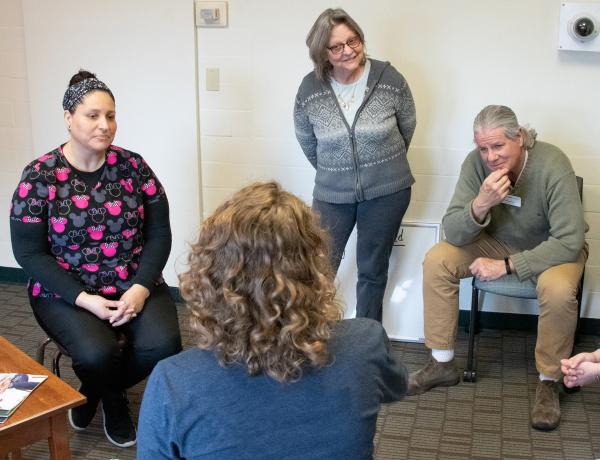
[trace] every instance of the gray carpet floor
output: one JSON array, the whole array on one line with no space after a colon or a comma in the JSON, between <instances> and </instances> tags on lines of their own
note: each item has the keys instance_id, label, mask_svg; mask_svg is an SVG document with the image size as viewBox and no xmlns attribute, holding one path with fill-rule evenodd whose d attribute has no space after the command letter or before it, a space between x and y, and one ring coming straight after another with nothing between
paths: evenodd
<instances>
[{"instance_id":1,"label":"gray carpet floor","mask_svg":"<svg viewBox=\"0 0 600 460\"><path fill-rule=\"evenodd\" d=\"M402 401L384 406L380 413L375 441L376 459L546 459L600 459L600 386L590 386L577 393L561 395L562 418L560 427L552 432L539 432L529 427L529 412L533 403L537 378L533 357L535 334L526 332L483 330L479 339L478 379L476 383L462 383L451 388L435 389L418 397L407 397ZM46 336L32 317L24 285L0 283L0 334L34 358L38 343ZM122 449L114 446L105 439L101 423L101 417L98 413L89 428L82 432L71 431L71 449L73 459L123 460L135 458L135 447ZM423 344L394 342L393 346L394 354L412 370L418 369L427 359L427 351ZM23 450L23 459L45 459L49 457L47 444L39 442ZM129 391L133 417L137 419L144 386L144 381ZM62 378L77 389L80 384L70 368L70 359L61 358ZM185 309L180 306L179 314L185 349L191 346L190 336ZM458 365L463 367L466 357L466 338L461 332L456 350ZM591 350L599 346L597 337L584 336L577 345L577 351ZM47 367L54 350L49 347L45 357Z\"/></svg>"}]
</instances>

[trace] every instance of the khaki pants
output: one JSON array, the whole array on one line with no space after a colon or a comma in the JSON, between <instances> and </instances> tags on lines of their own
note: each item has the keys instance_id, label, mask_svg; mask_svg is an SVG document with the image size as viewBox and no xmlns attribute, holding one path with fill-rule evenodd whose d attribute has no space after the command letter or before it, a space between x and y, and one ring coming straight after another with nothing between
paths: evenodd
<instances>
[{"instance_id":1,"label":"khaki pants","mask_svg":"<svg viewBox=\"0 0 600 460\"><path fill-rule=\"evenodd\" d=\"M429 250L423 263L423 285L425 342L427 347L433 349L453 349L455 345L459 311L458 298L460 279L470 277L469 265L478 257L501 259L519 251L483 233L475 242L461 247L454 246L444 241L437 244ZM561 378L560 359L569 357L572 351L577 319L577 289L587 257L587 247L585 247L576 262L563 264L549 268L538 276L537 289L539 308L538 330L535 354L537 371L553 378Z\"/></svg>"}]
</instances>

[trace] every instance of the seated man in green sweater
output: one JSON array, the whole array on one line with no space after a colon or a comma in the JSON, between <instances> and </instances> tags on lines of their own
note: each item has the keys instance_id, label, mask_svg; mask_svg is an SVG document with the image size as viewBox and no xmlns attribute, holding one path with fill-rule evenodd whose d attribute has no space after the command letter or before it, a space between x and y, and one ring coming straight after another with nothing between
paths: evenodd
<instances>
[{"instance_id":1,"label":"seated man in green sweater","mask_svg":"<svg viewBox=\"0 0 600 460\"><path fill-rule=\"evenodd\" d=\"M566 155L553 145L535 140L537 132L519 125L514 112L506 106L487 106L476 117L474 123L474 138L477 148L470 152L463 164L454 194L442 222L446 240L436 245L427 253L423 265L423 286L426 346L432 350L432 357L422 369L410 375L408 394L420 394L436 386L450 386L460 382L454 359L454 348L458 319L458 295L460 279L473 276L487 282L514 272L521 280L532 279L536 282L540 312L535 357L540 380L537 387L535 403L531 415L532 427L543 430L551 430L557 427L560 420L560 409L557 383L561 375L560 360L570 355L577 321L577 302L575 296L587 255L584 239L585 225L575 174Z\"/></svg>"}]
</instances>

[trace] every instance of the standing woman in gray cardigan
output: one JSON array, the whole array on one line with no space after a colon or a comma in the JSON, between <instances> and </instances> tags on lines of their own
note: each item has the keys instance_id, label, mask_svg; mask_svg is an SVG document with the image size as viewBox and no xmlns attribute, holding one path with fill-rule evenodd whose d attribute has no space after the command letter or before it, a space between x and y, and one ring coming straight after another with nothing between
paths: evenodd
<instances>
[{"instance_id":1,"label":"standing woman in gray cardigan","mask_svg":"<svg viewBox=\"0 0 600 460\"><path fill-rule=\"evenodd\" d=\"M315 184L313 194L313 207L320 216L322 225L328 230L332 238L332 263L337 272L348 238L357 225L357 316L382 320L382 304L387 281L389 259L394 241L410 201L411 187L414 182L407 159L407 152L416 124L415 108L411 92L405 79L390 63L366 58L364 34L358 24L342 9L327 9L317 18L308 35L306 41L315 69L302 80L297 94L294 109L295 134L305 155L316 170Z\"/></svg>"}]
</instances>

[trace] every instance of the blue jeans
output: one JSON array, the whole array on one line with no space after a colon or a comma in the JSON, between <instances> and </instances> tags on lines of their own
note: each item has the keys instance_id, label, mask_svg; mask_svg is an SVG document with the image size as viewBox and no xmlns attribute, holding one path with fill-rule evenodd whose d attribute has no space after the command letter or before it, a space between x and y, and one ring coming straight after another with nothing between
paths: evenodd
<instances>
[{"instance_id":1,"label":"blue jeans","mask_svg":"<svg viewBox=\"0 0 600 460\"><path fill-rule=\"evenodd\" d=\"M35 298L30 296L30 301L35 317L44 331L67 350L72 359L73 368L76 374L86 388L97 394L103 394L109 391L121 391L134 385L148 376L157 362L162 359L177 353L182 349L176 306L165 283L155 287L151 295L146 300L142 311L134 320L115 328L86 310L72 305L59 298ZM127 336L128 344L124 349L120 348L118 341L118 331Z\"/></svg>"},{"instance_id":2,"label":"blue jeans","mask_svg":"<svg viewBox=\"0 0 600 460\"><path fill-rule=\"evenodd\" d=\"M356 306L356 317L368 317L382 322L382 305L388 277L389 258L404 215L410 202L411 187L393 194L361 202L345 204L333 204L313 199L313 208L320 217L321 224L328 232L333 240L330 255L333 268L337 272L349 237L355 225L357 226L357 258L358 280L356 288L357 305Z\"/></svg>"}]
</instances>

